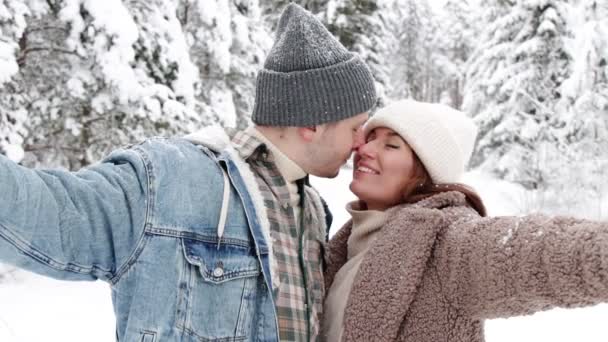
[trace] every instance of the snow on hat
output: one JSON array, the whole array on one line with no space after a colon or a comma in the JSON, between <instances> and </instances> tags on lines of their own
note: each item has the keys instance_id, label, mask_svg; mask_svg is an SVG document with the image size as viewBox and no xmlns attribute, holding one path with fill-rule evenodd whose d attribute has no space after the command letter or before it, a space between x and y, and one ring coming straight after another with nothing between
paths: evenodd
<instances>
[{"instance_id":1,"label":"snow on hat","mask_svg":"<svg viewBox=\"0 0 608 342\"><path fill-rule=\"evenodd\" d=\"M252 117L253 122L260 125L281 126L309 126L342 120L370 110L376 104L376 96L374 80L369 68L360 58L346 49L323 25L314 15L292 2L284 9L279 20L275 42L265 61L264 68L258 72L255 101Z\"/></svg>"},{"instance_id":2,"label":"snow on hat","mask_svg":"<svg viewBox=\"0 0 608 342\"><path fill-rule=\"evenodd\" d=\"M379 110L364 126L365 136L376 127L387 127L399 134L408 144L420 159L431 177L434 183L454 183L460 181L473 150L477 132L477 128L471 119L462 112L441 104L424 103L411 100L402 100L393 103Z\"/></svg>"}]
</instances>

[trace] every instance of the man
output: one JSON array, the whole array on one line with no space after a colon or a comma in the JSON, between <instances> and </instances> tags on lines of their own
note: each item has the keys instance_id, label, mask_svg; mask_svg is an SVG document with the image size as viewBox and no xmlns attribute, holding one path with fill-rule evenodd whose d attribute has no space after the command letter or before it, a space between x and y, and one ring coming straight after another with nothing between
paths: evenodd
<instances>
[{"instance_id":1,"label":"man","mask_svg":"<svg viewBox=\"0 0 608 342\"><path fill-rule=\"evenodd\" d=\"M372 75L364 63L348 51L309 13L297 5L290 4L280 17L275 43L257 79L256 96L252 119L255 126L244 131L230 132L208 128L182 139L155 138L133 147L116 151L100 163L74 173L57 170L29 170L0 157L0 260L54 278L72 280L104 280L110 283L117 321L117 339L124 341L279 341L310 341L318 338L324 292L322 272L326 224L324 206L319 196L307 183L307 174L333 178L361 141L360 130L376 100Z\"/></svg>"}]
</instances>

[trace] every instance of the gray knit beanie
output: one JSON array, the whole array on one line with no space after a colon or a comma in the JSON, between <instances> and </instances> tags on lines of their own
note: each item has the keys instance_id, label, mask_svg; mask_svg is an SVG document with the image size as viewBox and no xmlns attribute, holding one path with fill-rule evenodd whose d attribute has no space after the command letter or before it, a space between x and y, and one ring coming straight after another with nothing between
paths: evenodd
<instances>
[{"instance_id":1,"label":"gray knit beanie","mask_svg":"<svg viewBox=\"0 0 608 342\"><path fill-rule=\"evenodd\" d=\"M312 14L296 4L291 3L284 10L280 18L275 42L264 64L257 77L256 93L252 119L255 124L273 126L312 126L342 120L364 112L370 111L376 102L376 95L373 76L365 63L357 56L346 49Z\"/></svg>"}]
</instances>

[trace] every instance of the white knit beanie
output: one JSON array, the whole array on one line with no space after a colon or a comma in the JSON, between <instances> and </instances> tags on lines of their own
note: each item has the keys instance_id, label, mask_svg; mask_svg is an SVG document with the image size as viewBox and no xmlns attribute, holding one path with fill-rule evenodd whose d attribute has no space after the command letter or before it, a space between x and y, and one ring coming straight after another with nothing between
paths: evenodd
<instances>
[{"instance_id":1,"label":"white knit beanie","mask_svg":"<svg viewBox=\"0 0 608 342\"><path fill-rule=\"evenodd\" d=\"M393 103L381 109L365 124L364 131L366 136L373 129L377 127L387 127L399 134L408 144L420 159L429 173L434 183L451 183L460 182L473 150L477 132L477 128L473 121L462 112L441 104L426 103L409 100L402 100Z\"/></svg>"}]
</instances>

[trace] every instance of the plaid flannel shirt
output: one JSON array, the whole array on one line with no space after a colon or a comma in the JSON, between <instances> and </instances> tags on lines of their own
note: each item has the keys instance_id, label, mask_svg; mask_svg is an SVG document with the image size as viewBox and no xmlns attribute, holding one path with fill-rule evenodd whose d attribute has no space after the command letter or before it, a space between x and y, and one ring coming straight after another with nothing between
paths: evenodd
<instances>
[{"instance_id":1,"label":"plaid flannel shirt","mask_svg":"<svg viewBox=\"0 0 608 342\"><path fill-rule=\"evenodd\" d=\"M296 218L290 202L290 194L284 178L276 167L272 153L263 143L248 130L232 132L232 145L252 169L262 195L270 225L273 254L277 262L280 282L278 288L273 289L281 341L317 341L320 335L320 323L323 307L324 291L323 268L323 250L325 241L324 218L324 209L320 206L319 194L302 180L297 182L300 194L301 218Z\"/></svg>"}]
</instances>

